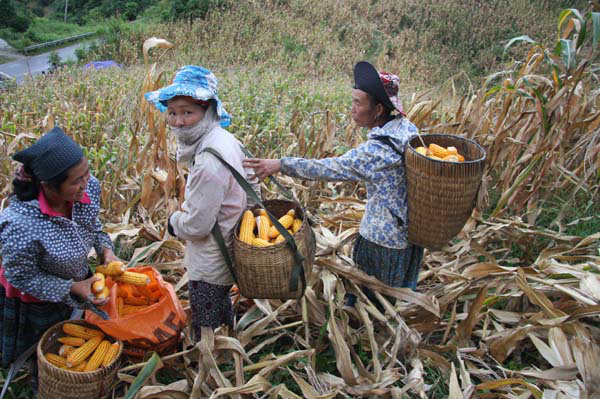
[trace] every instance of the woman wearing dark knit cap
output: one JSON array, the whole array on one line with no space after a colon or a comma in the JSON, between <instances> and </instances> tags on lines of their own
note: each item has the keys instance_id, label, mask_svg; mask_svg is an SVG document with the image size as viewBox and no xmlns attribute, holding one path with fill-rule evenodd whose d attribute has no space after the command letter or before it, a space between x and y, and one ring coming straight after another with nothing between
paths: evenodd
<instances>
[{"instance_id":1,"label":"woman wearing dark knit cap","mask_svg":"<svg viewBox=\"0 0 600 399\"><path fill-rule=\"evenodd\" d=\"M88 163L81 148L59 128L54 128L29 147L13 155L13 159L20 163L13 180L14 191L9 206L0 213L0 243L1 247L0 290L1 313L0 318L0 351L2 355L2 368L6 366L37 341L46 330L54 324L68 318L73 308L88 308L103 315L95 306L104 304L105 300L98 300L92 295L91 285L96 279L91 275L87 257L92 247L105 263L116 259L110 237L103 232L98 217L100 206L100 186L98 180L90 175Z\"/></svg>"},{"instance_id":2,"label":"woman wearing dark knit cap","mask_svg":"<svg viewBox=\"0 0 600 399\"><path fill-rule=\"evenodd\" d=\"M352 118L358 126L368 128L367 141L339 157L320 159L286 158L278 159L249 159L244 162L244 167L253 168L259 180L278 172L301 179L316 180L364 181L367 191L367 204L353 252L353 259L359 268L390 286L416 288L420 264L423 254L423 248L407 242L407 208L406 181L403 161L405 146L411 136L417 134L417 128L405 116L398 98L399 78L395 75L377 71L369 62L359 62L354 69L354 88L352 92Z\"/></svg>"}]
</instances>

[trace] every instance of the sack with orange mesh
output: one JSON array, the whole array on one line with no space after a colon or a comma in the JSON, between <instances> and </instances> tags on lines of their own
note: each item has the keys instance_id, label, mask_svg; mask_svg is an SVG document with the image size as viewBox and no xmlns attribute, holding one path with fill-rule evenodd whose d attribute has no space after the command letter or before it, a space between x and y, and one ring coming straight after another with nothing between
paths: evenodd
<instances>
[{"instance_id":1,"label":"sack with orange mesh","mask_svg":"<svg viewBox=\"0 0 600 399\"><path fill-rule=\"evenodd\" d=\"M109 315L110 320L104 320L97 315L90 311L86 311L85 318L87 322L95 325L111 336L124 342L124 352L132 356L142 356L148 351L156 351L160 354L164 354L174 351L181 338L181 333L187 321L187 317L172 285L164 281L160 273L154 268L147 266L128 268L127 271L145 274L149 279L149 284L141 286L122 282L118 278L106 277L106 284L110 291L108 303L100 308Z\"/></svg>"}]
</instances>

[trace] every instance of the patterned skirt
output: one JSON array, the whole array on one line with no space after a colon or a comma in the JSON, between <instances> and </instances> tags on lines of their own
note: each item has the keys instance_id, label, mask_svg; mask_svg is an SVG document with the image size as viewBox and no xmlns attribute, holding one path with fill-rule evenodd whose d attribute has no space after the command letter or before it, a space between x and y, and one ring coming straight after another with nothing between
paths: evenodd
<instances>
[{"instance_id":1,"label":"patterned skirt","mask_svg":"<svg viewBox=\"0 0 600 399\"><path fill-rule=\"evenodd\" d=\"M353 259L359 268L367 274L375 277L384 283L392 287L405 287L415 290L417 285L419 271L424 251L422 247L410 244L404 249L395 249L384 247L367 240L359 235L356 241L353 251Z\"/></svg>"},{"instance_id":2,"label":"patterned skirt","mask_svg":"<svg viewBox=\"0 0 600 399\"><path fill-rule=\"evenodd\" d=\"M7 298L4 286L0 285L0 305L2 312L0 315L0 348L2 359L2 367L6 368L27 349L38 341L41 337L50 327L59 322L68 319L71 313L71 308L64 304L60 303L41 302L33 303L22 302L19 298Z\"/></svg>"},{"instance_id":3,"label":"patterned skirt","mask_svg":"<svg viewBox=\"0 0 600 399\"><path fill-rule=\"evenodd\" d=\"M234 314L230 295L231 285L225 286L208 283L200 280L196 281L190 280L188 284L189 289L190 303L192 314L192 327L195 341L199 341L201 337L201 327L210 327L215 329L224 324L229 326L233 326Z\"/></svg>"}]
</instances>

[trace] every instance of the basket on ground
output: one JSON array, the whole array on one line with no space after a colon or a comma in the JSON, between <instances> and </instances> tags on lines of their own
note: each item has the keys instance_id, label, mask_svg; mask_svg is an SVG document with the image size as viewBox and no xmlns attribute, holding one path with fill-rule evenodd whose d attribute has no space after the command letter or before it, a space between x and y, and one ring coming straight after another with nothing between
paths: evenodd
<instances>
[{"instance_id":1,"label":"basket on ground","mask_svg":"<svg viewBox=\"0 0 600 399\"><path fill-rule=\"evenodd\" d=\"M47 353L55 353L62 344L56 340L65 335L63 331L63 324L67 323L76 324L91 328L96 328L82 320L68 320L56 324L46 331L40 340L37 347L37 357L39 381L38 394L39 399L58 399L104 398L109 395L116 382L117 373L120 363L123 347L122 343L114 361L106 367L101 367L95 371L85 372L76 372L58 368L49 363L44 356ZM106 334L105 339L114 342L113 338Z\"/></svg>"},{"instance_id":2,"label":"basket on ground","mask_svg":"<svg viewBox=\"0 0 600 399\"><path fill-rule=\"evenodd\" d=\"M302 297L306 287L299 275L297 279L298 283L296 289L293 291L289 280L296 265L294 253L289 245L285 242L264 247L256 247L243 242L239 238L241 219L235 227L233 250L236 279L240 292L244 297L254 299L296 299ZM315 239L302 209L297 203L286 200L267 200L263 202L266 207L277 219L286 214L290 209L294 209L296 217L302 220L301 228L292 235L300 253L304 257L303 268L305 281L308 281L315 254ZM252 210L255 214L259 207L257 204Z\"/></svg>"},{"instance_id":3,"label":"basket on ground","mask_svg":"<svg viewBox=\"0 0 600 399\"><path fill-rule=\"evenodd\" d=\"M445 147L453 146L465 157L465 161L461 163L433 160L416 152L415 148L423 145L418 136L411 138L405 152L405 165L408 195L408 241L432 250L439 250L462 229L472 212L481 182L486 158L486 151L474 141L462 137L445 134L420 135L427 147L432 143Z\"/></svg>"}]
</instances>

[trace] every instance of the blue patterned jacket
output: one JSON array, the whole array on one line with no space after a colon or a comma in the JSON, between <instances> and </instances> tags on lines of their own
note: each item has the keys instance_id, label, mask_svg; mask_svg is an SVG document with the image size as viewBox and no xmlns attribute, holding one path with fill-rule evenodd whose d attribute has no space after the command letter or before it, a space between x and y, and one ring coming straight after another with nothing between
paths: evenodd
<instances>
[{"instance_id":1,"label":"blue patterned jacket","mask_svg":"<svg viewBox=\"0 0 600 399\"><path fill-rule=\"evenodd\" d=\"M367 202L364 216L361 222L359 233L366 239L379 245L390 248L403 249L407 247L407 199L406 182L403 158L405 146L411 136L417 134L417 127L405 118L397 117L380 128L376 127L370 130L367 141L339 157L321 159L281 158L281 172L294 177L311 180L364 181L367 189ZM398 152L375 138L388 137Z\"/></svg>"},{"instance_id":2,"label":"blue patterned jacket","mask_svg":"<svg viewBox=\"0 0 600 399\"><path fill-rule=\"evenodd\" d=\"M73 281L80 281L86 278L90 272L88 255L92 247L101 255L103 247L113 248L110 237L102 231L102 226L98 218L100 206L100 185L97 179L92 177L89 182L86 191L90 200L88 204L79 202L73 204L71 219L49 215L42 213L38 200L20 201L14 195L10 200L10 204L0 215L0 250L4 275L9 283L17 289L42 301L53 302L62 302L72 307L97 309L88 301L83 302L69 293Z\"/></svg>"}]
</instances>

